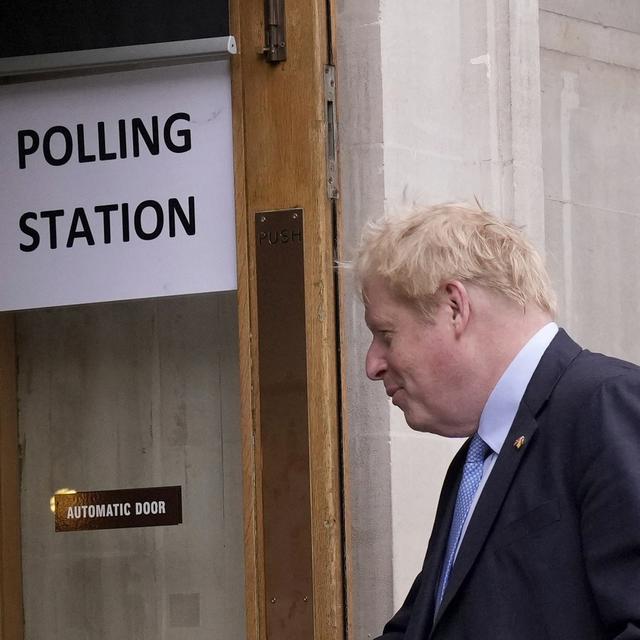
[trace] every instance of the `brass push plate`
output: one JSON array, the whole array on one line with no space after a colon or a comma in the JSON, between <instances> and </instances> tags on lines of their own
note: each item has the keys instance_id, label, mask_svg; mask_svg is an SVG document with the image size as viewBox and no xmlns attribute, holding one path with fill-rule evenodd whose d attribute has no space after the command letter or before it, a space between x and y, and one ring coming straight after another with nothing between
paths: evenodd
<instances>
[{"instance_id":1,"label":"brass push plate","mask_svg":"<svg viewBox=\"0 0 640 640\"><path fill-rule=\"evenodd\" d=\"M313 637L311 521L307 379L304 262L303 209L257 212L255 222L258 322L260 436L262 459L262 486L266 619L266 637L273 640L309 639Z\"/></svg>"}]
</instances>

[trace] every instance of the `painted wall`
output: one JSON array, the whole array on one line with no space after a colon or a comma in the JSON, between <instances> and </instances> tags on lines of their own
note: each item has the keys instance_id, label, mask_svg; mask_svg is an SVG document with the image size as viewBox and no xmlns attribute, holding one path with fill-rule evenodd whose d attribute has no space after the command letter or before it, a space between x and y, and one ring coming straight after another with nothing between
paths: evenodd
<instances>
[{"instance_id":1,"label":"painted wall","mask_svg":"<svg viewBox=\"0 0 640 640\"><path fill-rule=\"evenodd\" d=\"M344 219L343 244L347 259L366 219L417 204L478 198L484 206L523 226L545 255L560 299L559 320L583 345L640 362L640 347L635 339L640 285L635 277L639 239L640 165L640 5L634 0L524 0L421 1L414 0L337 1L341 194ZM461 442L411 432L401 414L387 403L382 387L365 380L363 366L369 339L354 283L347 278L343 302L346 340L352 564L351 603L352 639L375 638L385 620L401 603L423 559L444 471Z\"/></svg>"},{"instance_id":2,"label":"painted wall","mask_svg":"<svg viewBox=\"0 0 640 640\"><path fill-rule=\"evenodd\" d=\"M19 429L21 459L25 640L83 640L87 638L157 640L244 639L243 542L236 301L233 293L71 307L18 313L17 318ZM182 485L183 522L180 526L56 533L48 501L56 489L97 490Z\"/></svg>"}]
</instances>

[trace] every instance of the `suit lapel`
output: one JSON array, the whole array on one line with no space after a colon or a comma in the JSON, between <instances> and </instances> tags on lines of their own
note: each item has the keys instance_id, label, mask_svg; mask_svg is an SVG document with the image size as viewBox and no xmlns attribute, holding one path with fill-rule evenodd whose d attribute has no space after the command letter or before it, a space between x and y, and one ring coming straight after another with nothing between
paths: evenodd
<instances>
[{"instance_id":1,"label":"suit lapel","mask_svg":"<svg viewBox=\"0 0 640 640\"><path fill-rule=\"evenodd\" d=\"M422 574L421 615L419 619L413 620L411 626L415 631L415 638L425 638L430 631L433 625L435 606L435 597L442 561L447 546L449 528L452 518L461 477L461 472L469 445L467 441L457 453L450 467L444 482L434 524L433 531L428 547ZM407 637L412 637L409 633Z\"/></svg>"},{"instance_id":2,"label":"suit lapel","mask_svg":"<svg viewBox=\"0 0 640 640\"><path fill-rule=\"evenodd\" d=\"M524 435L525 443L530 442L537 428L536 417L566 369L582 349L566 335L565 331L560 330L543 356L528 386L511 428L472 515L452 570L444 597L434 622L435 627L459 589L481 550L504 501L518 468L528 451L526 444L521 449L514 446L515 440Z\"/></svg>"},{"instance_id":3,"label":"suit lapel","mask_svg":"<svg viewBox=\"0 0 640 640\"><path fill-rule=\"evenodd\" d=\"M435 621L436 624L459 589L481 550L497 516L517 470L526 452L527 446L517 449L511 445L516 438L524 435L526 443L530 441L537 427L536 422L526 407L521 406L512 427L479 499L468 526L453 567L444 596Z\"/></svg>"}]
</instances>

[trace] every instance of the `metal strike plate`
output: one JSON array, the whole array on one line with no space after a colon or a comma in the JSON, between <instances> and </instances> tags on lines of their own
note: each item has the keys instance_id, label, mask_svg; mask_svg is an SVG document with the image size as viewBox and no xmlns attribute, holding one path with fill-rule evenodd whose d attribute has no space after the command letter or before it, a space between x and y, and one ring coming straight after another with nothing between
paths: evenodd
<instances>
[{"instance_id":1,"label":"metal strike plate","mask_svg":"<svg viewBox=\"0 0 640 640\"><path fill-rule=\"evenodd\" d=\"M266 625L266 637L270 640L313 639L311 520L305 301L303 218L302 208L256 213L255 224L258 328L260 427L259 435L262 455L262 488Z\"/></svg>"},{"instance_id":2,"label":"metal strike plate","mask_svg":"<svg viewBox=\"0 0 640 640\"><path fill-rule=\"evenodd\" d=\"M326 65L324 71L324 91L325 95L327 136L326 149L327 171L327 194L330 199L335 199L339 198L338 183L337 158L337 122L336 99L336 90L335 67L331 65Z\"/></svg>"}]
</instances>

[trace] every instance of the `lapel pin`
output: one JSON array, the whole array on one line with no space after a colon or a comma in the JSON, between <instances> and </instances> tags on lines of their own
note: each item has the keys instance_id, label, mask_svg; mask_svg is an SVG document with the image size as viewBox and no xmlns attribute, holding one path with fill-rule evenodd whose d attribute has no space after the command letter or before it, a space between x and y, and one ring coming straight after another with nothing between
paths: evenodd
<instances>
[{"instance_id":1,"label":"lapel pin","mask_svg":"<svg viewBox=\"0 0 640 640\"><path fill-rule=\"evenodd\" d=\"M513 444L514 447L519 450L520 448L524 446L525 442L526 441L525 436L519 436L521 437L517 438Z\"/></svg>"}]
</instances>

